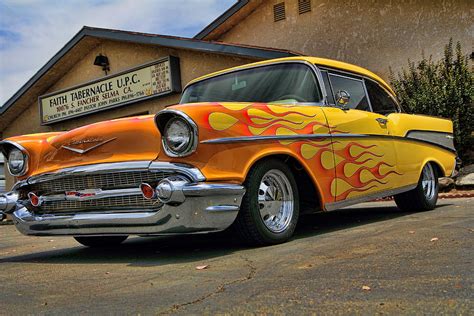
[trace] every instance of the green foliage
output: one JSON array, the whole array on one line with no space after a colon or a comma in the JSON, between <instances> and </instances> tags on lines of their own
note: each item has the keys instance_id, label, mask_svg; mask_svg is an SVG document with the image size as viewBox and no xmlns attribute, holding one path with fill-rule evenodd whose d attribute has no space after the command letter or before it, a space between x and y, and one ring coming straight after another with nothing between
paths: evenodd
<instances>
[{"instance_id":1,"label":"green foliage","mask_svg":"<svg viewBox=\"0 0 474 316\"><path fill-rule=\"evenodd\" d=\"M400 103L407 112L448 118L453 121L455 142L458 154L465 163L472 161L473 138L474 116L474 79L473 72L470 68L468 56L462 53L461 45L459 41L454 49L452 39L445 47L443 59L437 62L433 61L431 56L427 59L424 55L422 60L416 63L408 60L408 69L404 69L396 77L390 69L390 80Z\"/></svg>"}]
</instances>

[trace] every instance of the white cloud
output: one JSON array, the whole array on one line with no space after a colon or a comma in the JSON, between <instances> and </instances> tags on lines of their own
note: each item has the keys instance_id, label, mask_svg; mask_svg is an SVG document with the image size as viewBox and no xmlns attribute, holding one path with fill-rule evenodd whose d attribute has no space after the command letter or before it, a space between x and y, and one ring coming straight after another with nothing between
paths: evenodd
<instances>
[{"instance_id":1,"label":"white cloud","mask_svg":"<svg viewBox=\"0 0 474 316\"><path fill-rule=\"evenodd\" d=\"M190 37L194 35L233 4L236 0L71 0L67 1L47 0L0 0L0 106L4 104L21 86L85 25L99 27L120 29L134 31Z\"/></svg>"}]
</instances>

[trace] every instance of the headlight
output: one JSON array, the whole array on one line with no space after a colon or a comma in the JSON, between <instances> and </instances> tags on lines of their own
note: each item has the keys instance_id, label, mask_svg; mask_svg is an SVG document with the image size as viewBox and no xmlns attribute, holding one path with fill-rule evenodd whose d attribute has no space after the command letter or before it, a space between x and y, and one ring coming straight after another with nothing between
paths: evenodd
<instances>
[{"instance_id":1,"label":"headlight","mask_svg":"<svg viewBox=\"0 0 474 316\"><path fill-rule=\"evenodd\" d=\"M184 156L188 154L194 149L195 141L195 136L193 128L183 118L179 117L172 117L166 124L164 129L163 142L164 148L167 154L171 156L179 157Z\"/></svg>"},{"instance_id":2,"label":"headlight","mask_svg":"<svg viewBox=\"0 0 474 316\"><path fill-rule=\"evenodd\" d=\"M18 149L17 148L13 148L8 154L8 164L9 170L12 175L17 176L21 175L25 171L26 167L27 159L25 155Z\"/></svg>"}]
</instances>

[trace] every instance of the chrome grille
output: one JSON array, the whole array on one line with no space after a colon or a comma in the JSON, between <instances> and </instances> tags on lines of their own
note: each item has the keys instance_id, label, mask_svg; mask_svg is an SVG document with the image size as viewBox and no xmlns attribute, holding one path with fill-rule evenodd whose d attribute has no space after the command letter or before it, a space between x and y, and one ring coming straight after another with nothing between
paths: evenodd
<instances>
[{"instance_id":1,"label":"chrome grille","mask_svg":"<svg viewBox=\"0 0 474 316\"><path fill-rule=\"evenodd\" d=\"M139 171L119 171L112 173L95 173L79 175L68 175L60 178L38 182L23 188L19 193L26 199L27 192L34 192L40 195L46 195L62 194L67 191L77 191L91 189L111 190L115 189L138 188L141 183L156 183L163 179L176 173L172 171L163 171L151 172L147 170ZM151 201L146 199L141 195L124 195L120 196L106 197L90 200L76 201L72 200L46 201L39 207L33 207L26 202L26 206L32 211L36 213L73 212L92 211L97 210L101 211L114 210L130 211L142 209L159 209L162 205L156 201Z\"/></svg>"},{"instance_id":2,"label":"chrome grille","mask_svg":"<svg viewBox=\"0 0 474 316\"><path fill-rule=\"evenodd\" d=\"M144 182L157 182L164 178L173 174L172 172L168 172L162 171L158 172L140 171L129 171L127 172L121 172L98 174L68 176L58 179L41 182L29 186L29 191L52 193L58 192L73 191L89 189L111 189L137 187Z\"/></svg>"},{"instance_id":3,"label":"chrome grille","mask_svg":"<svg viewBox=\"0 0 474 316\"><path fill-rule=\"evenodd\" d=\"M132 195L130 196L125 196L109 197L95 200L77 201L64 200L62 201L46 202L41 205L40 213L61 212L67 212L86 211L110 209L118 210L120 209L132 211L139 209L157 209L161 207L161 203L145 199L140 195Z\"/></svg>"}]
</instances>

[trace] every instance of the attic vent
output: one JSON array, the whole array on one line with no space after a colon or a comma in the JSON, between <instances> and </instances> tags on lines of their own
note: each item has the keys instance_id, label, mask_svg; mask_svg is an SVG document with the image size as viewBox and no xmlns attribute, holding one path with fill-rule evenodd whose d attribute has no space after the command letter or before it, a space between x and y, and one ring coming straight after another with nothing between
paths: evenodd
<instances>
[{"instance_id":1,"label":"attic vent","mask_svg":"<svg viewBox=\"0 0 474 316\"><path fill-rule=\"evenodd\" d=\"M299 14L303 14L311 11L311 0L298 0L298 6Z\"/></svg>"},{"instance_id":2,"label":"attic vent","mask_svg":"<svg viewBox=\"0 0 474 316\"><path fill-rule=\"evenodd\" d=\"M273 6L274 20L274 22L281 21L279 20L284 20L286 16L285 9L285 5L284 1Z\"/></svg>"}]
</instances>

